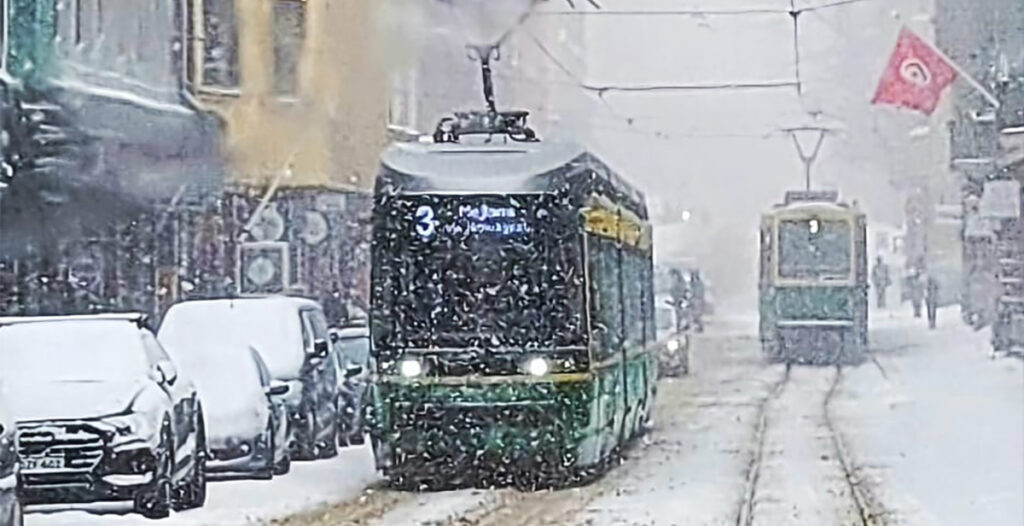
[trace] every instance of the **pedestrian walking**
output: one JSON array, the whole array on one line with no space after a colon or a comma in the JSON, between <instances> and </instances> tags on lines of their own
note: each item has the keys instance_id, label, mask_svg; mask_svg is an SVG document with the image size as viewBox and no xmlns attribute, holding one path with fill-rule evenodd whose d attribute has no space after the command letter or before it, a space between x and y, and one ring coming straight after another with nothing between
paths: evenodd
<instances>
[{"instance_id":1,"label":"pedestrian walking","mask_svg":"<svg viewBox=\"0 0 1024 526\"><path fill-rule=\"evenodd\" d=\"M872 284L874 286L876 294L876 306L881 309L886 307L886 293L887 289L891 284L891 280L888 266L883 260L880 256L877 258L871 274Z\"/></svg>"},{"instance_id":2,"label":"pedestrian walking","mask_svg":"<svg viewBox=\"0 0 1024 526\"><path fill-rule=\"evenodd\" d=\"M926 302L928 322L930 329L935 329L937 320L937 310L939 298L939 281L932 276L928 276L926 290Z\"/></svg>"},{"instance_id":3,"label":"pedestrian walking","mask_svg":"<svg viewBox=\"0 0 1024 526\"><path fill-rule=\"evenodd\" d=\"M909 290L909 295L913 310L914 318L920 318L925 294L925 288L920 270L915 267L910 269L906 282Z\"/></svg>"},{"instance_id":4,"label":"pedestrian walking","mask_svg":"<svg viewBox=\"0 0 1024 526\"><path fill-rule=\"evenodd\" d=\"M669 273L670 277L670 295L672 304L675 314L675 331L680 332L686 329L685 323L684 310L683 306L686 300L687 294L687 288L680 270L672 268Z\"/></svg>"}]
</instances>

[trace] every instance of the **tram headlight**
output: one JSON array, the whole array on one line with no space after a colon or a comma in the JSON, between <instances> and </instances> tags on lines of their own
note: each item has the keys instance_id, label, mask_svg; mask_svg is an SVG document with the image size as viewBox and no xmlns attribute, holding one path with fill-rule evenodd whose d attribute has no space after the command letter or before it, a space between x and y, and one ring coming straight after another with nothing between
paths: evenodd
<instances>
[{"instance_id":1,"label":"tram headlight","mask_svg":"<svg viewBox=\"0 0 1024 526\"><path fill-rule=\"evenodd\" d=\"M403 377L410 378L414 378L423 374L423 365L418 359L412 358L401 359L399 363L399 372Z\"/></svg>"},{"instance_id":2,"label":"tram headlight","mask_svg":"<svg viewBox=\"0 0 1024 526\"><path fill-rule=\"evenodd\" d=\"M527 360L524 365L524 371L533 376L545 376L551 371L551 364L547 359L540 357L534 357Z\"/></svg>"}]
</instances>

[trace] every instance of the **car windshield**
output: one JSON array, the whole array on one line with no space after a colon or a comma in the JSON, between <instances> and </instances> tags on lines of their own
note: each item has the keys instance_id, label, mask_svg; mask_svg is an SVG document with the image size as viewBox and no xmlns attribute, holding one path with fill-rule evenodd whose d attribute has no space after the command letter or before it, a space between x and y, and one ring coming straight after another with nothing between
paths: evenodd
<instances>
[{"instance_id":1,"label":"car windshield","mask_svg":"<svg viewBox=\"0 0 1024 526\"><path fill-rule=\"evenodd\" d=\"M368 336L356 336L354 337L342 337L339 341L339 346L341 354L346 364L359 365L365 365L368 359L370 342Z\"/></svg>"},{"instance_id":2,"label":"car windshield","mask_svg":"<svg viewBox=\"0 0 1024 526\"><path fill-rule=\"evenodd\" d=\"M809 279L849 279L852 264L851 249L851 230L848 222L828 220L809 219L807 220L785 220L780 223L779 232L779 275L784 278Z\"/></svg>"},{"instance_id":3,"label":"car windshield","mask_svg":"<svg viewBox=\"0 0 1024 526\"><path fill-rule=\"evenodd\" d=\"M120 321L58 321L54 322L24 323L0 326L0 374L12 383L51 382L108 382L131 381L145 378L149 371L147 358L138 329L131 323Z\"/></svg>"}]
</instances>

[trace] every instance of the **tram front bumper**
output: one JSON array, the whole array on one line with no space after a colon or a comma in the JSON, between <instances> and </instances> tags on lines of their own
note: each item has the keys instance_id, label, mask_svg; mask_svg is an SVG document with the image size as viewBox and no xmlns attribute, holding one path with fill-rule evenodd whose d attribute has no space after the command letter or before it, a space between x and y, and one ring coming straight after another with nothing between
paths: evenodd
<instances>
[{"instance_id":1,"label":"tram front bumper","mask_svg":"<svg viewBox=\"0 0 1024 526\"><path fill-rule=\"evenodd\" d=\"M401 466L439 461L448 464L475 463L493 461L504 463L536 460L545 461L571 462L575 449L590 421L590 384L586 382L565 384L545 383L520 384L510 382L461 386L380 384L374 387L374 414L371 420L378 468L388 471Z\"/></svg>"}]
</instances>

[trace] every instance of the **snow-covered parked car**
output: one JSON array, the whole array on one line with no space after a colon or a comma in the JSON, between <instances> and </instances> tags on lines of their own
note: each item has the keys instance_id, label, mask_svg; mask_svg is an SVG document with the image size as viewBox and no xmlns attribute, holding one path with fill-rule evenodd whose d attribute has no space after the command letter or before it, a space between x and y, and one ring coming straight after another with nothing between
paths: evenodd
<instances>
[{"instance_id":1,"label":"snow-covered parked car","mask_svg":"<svg viewBox=\"0 0 1024 526\"><path fill-rule=\"evenodd\" d=\"M363 444L365 435L363 418L364 402L369 380L369 331L366 326L331 329L331 338L334 348L334 356L332 361L337 369L338 391L339 395L338 442L340 446Z\"/></svg>"},{"instance_id":2,"label":"snow-covered parked car","mask_svg":"<svg viewBox=\"0 0 1024 526\"><path fill-rule=\"evenodd\" d=\"M0 372L18 428L21 466L20 495L24 504L133 501L135 511L149 518L166 517L172 509L200 508L206 500L205 441L201 404L193 383L177 367L148 328L141 314L25 318L0 318Z\"/></svg>"},{"instance_id":3,"label":"snow-covered parked car","mask_svg":"<svg viewBox=\"0 0 1024 526\"><path fill-rule=\"evenodd\" d=\"M659 372L661 376L675 377L688 374L690 365L690 335L685 331L677 331L676 312L672 305L672 297L665 295L656 295L655 300L655 312L656 334L658 342Z\"/></svg>"},{"instance_id":4,"label":"snow-covered parked car","mask_svg":"<svg viewBox=\"0 0 1024 526\"><path fill-rule=\"evenodd\" d=\"M17 494L18 462L16 431L16 426L6 401L6 396L0 383L0 525L9 526L23 526L22 510Z\"/></svg>"},{"instance_id":5,"label":"snow-covered parked car","mask_svg":"<svg viewBox=\"0 0 1024 526\"><path fill-rule=\"evenodd\" d=\"M178 332L171 335L162 335L161 341L176 362L194 378L203 404L210 458L206 466L209 473L247 474L262 479L271 479L273 475L286 473L290 467L290 443L286 412L282 400L276 399L290 391L287 383L272 380L258 351L228 339L209 334L201 336L194 332Z\"/></svg>"},{"instance_id":6,"label":"snow-covered parked car","mask_svg":"<svg viewBox=\"0 0 1024 526\"><path fill-rule=\"evenodd\" d=\"M294 434L292 460L306 460L334 456L337 452L337 389L335 368L329 365L330 345L327 323L322 308L312 300L288 297L265 297L192 301L175 304L168 311L160 329L160 338L166 341L183 341L193 337L200 338L212 335L258 349L274 380L288 384L289 389L285 397L290 425Z\"/></svg>"}]
</instances>

